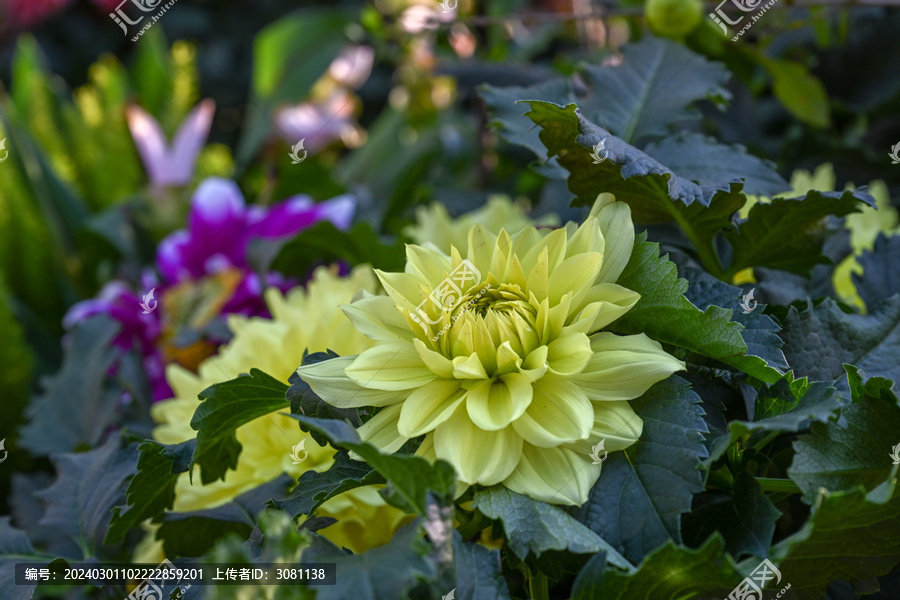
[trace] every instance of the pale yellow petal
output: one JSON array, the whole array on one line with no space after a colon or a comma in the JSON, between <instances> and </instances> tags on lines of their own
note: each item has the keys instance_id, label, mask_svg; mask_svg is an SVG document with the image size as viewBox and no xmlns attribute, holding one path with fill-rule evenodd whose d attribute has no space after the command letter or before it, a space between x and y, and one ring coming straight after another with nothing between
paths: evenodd
<instances>
[{"instance_id":1,"label":"pale yellow petal","mask_svg":"<svg viewBox=\"0 0 900 600\"><path fill-rule=\"evenodd\" d=\"M427 368L413 345L408 343L391 343L377 346L362 352L345 371L347 378L361 386L372 389L389 390L407 390L416 388L435 379L436 375Z\"/></svg>"},{"instance_id":2,"label":"pale yellow petal","mask_svg":"<svg viewBox=\"0 0 900 600\"><path fill-rule=\"evenodd\" d=\"M632 222L630 206L623 202L611 202L600 208L597 214L597 219L604 234L604 252L603 263L598 276L598 282L603 283L615 282L621 274L630 259L633 250L634 240L634 226Z\"/></svg>"},{"instance_id":3,"label":"pale yellow petal","mask_svg":"<svg viewBox=\"0 0 900 600\"><path fill-rule=\"evenodd\" d=\"M591 337L591 346L593 354L588 364L582 372L571 379L573 383L581 387L590 399L596 401L606 401L629 400L639 397L654 384L685 368L685 364L665 352L660 344L643 334L620 336L607 332L601 332Z\"/></svg>"},{"instance_id":4,"label":"pale yellow petal","mask_svg":"<svg viewBox=\"0 0 900 600\"><path fill-rule=\"evenodd\" d=\"M366 406L385 406L402 401L409 393L405 391L397 391L362 388L345 375L345 369L354 363L355 356L337 358L299 367L296 372L311 388L317 395L330 404L340 408L352 408Z\"/></svg>"},{"instance_id":5,"label":"pale yellow petal","mask_svg":"<svg viewBox=\"0 0 900 600\"><path fill-rule=\"evenodd\" d=\"M594 353L591 346L591 339L583 333L576 332L569 335L565 335L552 340L547 346L548 351L547 360L549 370L556 375L571 376L580 373L588 364Z\"/></svg>"},{"instance_id":6,"label":"pale yellow petal","mask_svg":"<svg viewBox=\"0 0 900 600\"><path fill-rule=\"evenodd\" d=\"M491 381L480 381L470 388L466 397L466 406L468 414L474 424L484 430L493 431L505 428L513 421L521 417L532 401L532 388L531 383L523 374L513 373Z\"/></svg>"},{"instance_id":7,"label":"pale yellow petal","mask_svg":"<svg viewBox=\"0 0 900 600\"><path fill-rule=\"evenodd\" d=\"M469 417L465 408L460 406L450 418L434 430L434 450L437 457L447 461L454 466L461 481L468 484L494 485L507 477L515 467L521 454L522 439L516 432L509 428L497 431L486 431L475 426Z\"/></svg>"},{"instance_id":8,"label":"pale yellow petal","mask_svg":"<svg viewBox=\"0 0 900 600\"><path fill-rule=\"evenodd\" d=\"M408 438L416 437L432 430L448 419L462 402L466 393L461 387L459 382L455 380L441 380L432 382L413 391L403 404L397 427L400 433Z\"/></svg>"},{"instance_id":9,"label":"pale yellow petal","mask_svg":"<svg viewBox=\"0 0 900 600\"><path fill-rule=\"evenodd\" d=\"M414 337L406 319L402 316L393 300L386 296L370 296L347 305L340 306L341 308L359 332L374 340L386 342L396 342L409 341Z\"/></svg>"},{"instance_id":10,"label":"pale yellow petal","mask_svg":"<svg viewBox=\"0 0 900 600\"><path fill-rule=\"evenodd\" d=\"M593 446L604 440L604 449L609 452L624 450L632 445L639 439L643 429L643 422L627 401L613 401L595 405L595 419L590 435L587 439L567 444L566 447L580 454L587 456L592 452Z\"/></svg>"},{"instance_id":11,"label":"pale yellow petal","mask_svg":"<svg viewBox=\"0 0 900 600\"><path fill-rule=\"evenodd\" d=\"M548 448L587 438L594 423L594 407L583 391L565 378L551 375L547 375L533 384L533 397L531 403L523 415L512 424L515 430L530 444L544 448Z\"/></svg>"},{"instance_id":12,"label":"pale yellow petal","mask_svg":"<svg viewBox=\"0 0 900 600\"><path fill-rule=\"evenodd\" d=\"M567 448L538 448L527 443L523 445L522 456L516 468L502 483L513 491L544 502L563 505L580 506L586 502L590 491L600 476L602 463L594 465L588 456L579 454Z\"/></svg>"},{"instance_id":13,"label":"pale yellow petal","mask_svg":"<svg viewBox=\"0 0 900 600\"><path fill-rule=\"evenodd\" d=\"M357 431L362 441L369 443L379 449L382 453L391 454L397 451L409 439L399 433L398 424L401 416L402 408L406 402L388 406L382 409L373 417L361 426Z\"/></svg>"}]
</instances>

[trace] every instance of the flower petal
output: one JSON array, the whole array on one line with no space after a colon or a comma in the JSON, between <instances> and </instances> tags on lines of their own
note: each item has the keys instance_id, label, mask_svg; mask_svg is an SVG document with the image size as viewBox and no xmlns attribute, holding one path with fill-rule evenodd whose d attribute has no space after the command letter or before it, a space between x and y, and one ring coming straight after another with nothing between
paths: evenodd
<instances>
[{"instance_id":1,"label":"flower petal","mask_svg":"<svg viewBox=\"0 0 900 600\"><path fill-rule=\"evenodd\" d=\"M515 429L529 444L545 448L553 447L587 438L594 423L594 408L587 396L578 386L559 376L547 375L533 384L533 400L523 415L512 424Z\"/></svg>"},{"instance_id":2,"label":"flower petal","mask_svg":"<svg viewBox=\"0 0 900 600\"><path fill-rule=\"evenodd\" d=\"M516 468L503 484L511 490L541 501L556 504L577 506L586 503L590 491L600 476L602 464L594 465L588 456L579 454L567 448L539 448L526 443L522 449L522 456Z\"/></svg>"},{"instance_id":3,"label":"flower petal","mask_svg":"<svg viewBox=\"0 0 900 600\"><path fill-rule=\"evenodd\" d=\"M557 375L570 376L580 373L590 361L594 353L591 347L591 339L583 333L577 332L569 335L564 335L553 340L547 345L548 352L547 359L549 370Z\"/></svg>"},{"instance_id":4,"label":"flower petal","mask_svg":"<svg viewBox=\"0 0 900 600\"><path fill-rule=\"evenodd\" d=\"M362 441L370 443L384 453L391 454L397 451L408 439L398 432L398 423L401 417L402 408L407 404L404 402L385 407L357 430Z\"/></svg>"},{"instance_id":5,"label":"flower petal","mask_svg":"<svg viewBox=\"0 0 900 600\"><path fill-rule=\"evenodd\" d=\"M580 454L587 456L592 452L593 446L603 440L605 450L609 452L623 450L631 446L639 439L643 429L643 422L627 401L613 401L595 405L595 420L590 435L586 440L582 440L566 445L566 447Z\"/></svg>"},{"instance_id":6,"label":"flower petal","mask_svg":"<svg viewBox=\"0 0 900 600\"><path fill-rule=\"evenodd\" d=\"M685 364L665 352L660 344L643 334L620 336L607 332L601 332L591 337L591 347L594 353L585 369L570 380L581 388L592 401L627 400L637 398L645 392L654 384L685 368Z\"/></svg>"},{"instance_id":7,"label":"flower petal","mask_svg":"<svg viewBox=\"0 0 900 600\"><path fill-rule=\"evenodd\" d=\"M513 470L519 460L522 446L522 438L514 431L508 428L497 431L484 431L473 424L464 407L459 406L449 419L434 430L434 450L437 457L451 463L455 468L461 481L468 484L492 485L503 481Z\"/></svg>"},{"instance_id":8,"label":"flower petal","mask_svg":"<svg viewBox=\"0 0 900 600\"><path fill-rule=\"evenodd\" d=\"M357 330L372 339L385 342L403 342L413 339L413 334L410 330L407 322L399 312L393 300L386 296L367 296L348 305L341 306L342 310L352 322Z\"/></svg>"},{"instance_id":9,"label":"flower petal","mask_svg":"<svg viewBox=\"0 0 900 600\"><path fill-rule=\"evenodd\" d=\"M348 356L331 359L308 365L301 366L297 370L298 375L310 386L315 393L328 403L340 408L352 408L366 406L385 406L401 402L409 393L402 391L371 389L360 387L345 375L345 369L355 362L356 356Z\"/></svg>"},{"instance_id":10,"label":"flower petal","mask_svg":"<svg viewBox=\"0 0 900 600\"><path fill-rule=\"evenodd\" d=\"M532 401L532 389L531 382L523 374L513 373L491 381L480 381L470 388L466 397L466 407L469 416L477 427L489 431L495 431L506 427L523 414Z\"/></svg>"},{"instance_id":11,"label":"flower petal","mask_svg":"<svg viewBox=\"0 0 900 600\"><path fill-rule=\"evenodd\" d=\"M630 207L624 202L613 201L602 206L597 213L597 218L604 235L604 254L603 263L598 276L598 282L607 283L616 281L621 274L630 259L634 244L634 226L632 222Z\"/></svg>"},{"instance_id":12,"label":"flower petal","mask_svg":"<svg viewBox=\"0 0 900 600\"><path fill-rule=\"evenodd\" d=\"M413 391L407 399L402 404L398 425L398 432L407 438L417 437L431 431L450 417L466 395L459 382L454 380L444 381L434 381Z\"/></svg>"},{"instance_id":13,"label":"flower petal","mask_svg":"<svg viewBox=\"0 0 900 600\"><path fill-rule=\"evenodd\" d=\"M600 309L589 331L595 332L616 320L633 308L640 298L640 294L616 284L606 283L595 285L582 302L588 305L595 302L600 303Z\"/></svg>"},{"instance_id":14,"label":"flower petal","mask_svg":"<svg viewBox=\"0 0 900 600\"><path fill-rule=\"evenodd\" d=\"M354 362L345 369L346 377L359 385L370 389L393 390L405 390L417 388L435 379L436 375L428 369L416 351L413 344L405 343L387 343L366 350L355 358Z\"/></svg>"},{"instance_id":15,"label":"flower petal","mask_svg":"<svg viewBox=\"0 0 900 600\"><path fill-rule=\"evenodd\" d=\"M460 356L453 359L454 371L453 376L458 379L488 379L488 376L482 363L477 353L473 353L467 357Z\"/></svg>"}]
</instances>

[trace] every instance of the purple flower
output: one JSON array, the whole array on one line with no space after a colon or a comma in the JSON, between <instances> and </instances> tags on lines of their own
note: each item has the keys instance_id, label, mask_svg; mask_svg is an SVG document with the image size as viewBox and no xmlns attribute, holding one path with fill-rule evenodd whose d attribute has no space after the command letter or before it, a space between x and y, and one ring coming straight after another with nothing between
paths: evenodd
<instances>
[{"instance_id":1,"label":"purple flower","mask_svg":"<svg viewBox=\"0 0 900 600\"><path fill-rule=\"evenodd\" d=\"M106 284L96 298L77 303L65 315L63 323L67 329L94 314L107 313L121 324L122 330L114 341L114 345L125 350L135 347L143 356L145 369L157 400L172 397L164 374L166 358L191 355L191 351L172 347L181 327L190 327L195 315L167 314L165 310L176 310L185 303L176 301L165 303L166 298L183 297L187 290L193 289L201 295L210 289L223 290L221 286L204 287L203 283L222 275L234 282L224 298L208 298L211 302L221 300L219 314L239 313L251 316L269 316L263 297L264 288L275 286L285 292L298 283L277 273L266 274L263 280L248 268L247 251L252 237L273 238L293 235L325 219L341 229L349 227L355 208L350 195L315 204L308 196L296 196L270 207L256 205L247 207L239 189L233 181L219 178L210 178L201 183L194 194L186 228L172 233L161 242L157 250L156 263L160 279L145 271L141 284L145 294L154 288L158 302L148 314L141 306L142 298L123 282L113 281ZM206 343L216 344L222 340L210 340ZM193 356L202 356L202 347Z\"/></svg>"},{"instance_id":2,"label":"purple flower","mask_svg":"<svg viewBox=\"0 0 900 600\"><path fill-rule=\"evenodd\" d=\"M353 114L355 107L351 96L344 92L338 91L324 102L307 102L280 110L275 116L276 125L282 138L292 144L302 139L305 143L305 149L314 154L334 141L352 133L356 129L353 118Z\"/></svg>"},{"instance_id":3,"label":"purple flower","mask_svg":"<svg viewBox=\"0 0 900 600\"><path fill-rule=\"evenodd\" d=\"M197 157L202 149L210 129L216 104L211 100L205 100L191 111L179 128L170 147L158 122L148 113L136 105L129 107L126 112L127 120L135 145L143 163L152 187L183 186L191 182Z\"/></svg>"}]
</instances>

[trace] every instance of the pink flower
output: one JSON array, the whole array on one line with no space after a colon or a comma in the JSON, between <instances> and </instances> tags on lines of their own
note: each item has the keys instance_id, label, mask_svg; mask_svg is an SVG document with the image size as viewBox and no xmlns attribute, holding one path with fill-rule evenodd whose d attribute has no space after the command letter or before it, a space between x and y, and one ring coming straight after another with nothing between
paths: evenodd
<instances>
[{"instance_id":1,"label":"pink flower","mask_svg":"<svg viewBox=\"0 0 900 600\"><path fill-rule=\"evenodd\" d=\"M280 110L275 117L276 125L282 137L292 145L303 138L305 141L304 148L311 153L317 152L345 134L356 130L353 119L354 105L352 99L347 93L337 92L324 102L307 102Z\"/></svg>"},{"instance_id":2,"label":"pink flower","mask_svg":"<svg viewBox=\"0 0 900 600\"><path fill-rule=\"evenodd\" d=\"M180 126L170 147L158 122L148 113L136 105L129 107L126 114L129 127L138 152L144 165L152 186L156 188L188 185L192 179L197 157L202 149L210 129L216 104L211 100L205 100L195 107Z\"/></svg>"}]
</instances>

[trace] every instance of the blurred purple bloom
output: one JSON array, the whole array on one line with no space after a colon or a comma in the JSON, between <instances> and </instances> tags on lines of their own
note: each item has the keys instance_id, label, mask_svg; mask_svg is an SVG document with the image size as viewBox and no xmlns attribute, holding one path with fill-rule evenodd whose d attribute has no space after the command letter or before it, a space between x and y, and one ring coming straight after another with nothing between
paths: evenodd
<instances>
[{"instance_id":1,"label":"blurred purple bloom","mask_svg":"<svg viewBox=\"0 0 900 600\"><path fill-rule=\"evenodd\" d=\"M275 116L276 126L284 139L292 144L302 139L305 140L305 149L314 154L345 134L356 130L353 119L354 105L351 97L343 92L337 92L324 102L307 102L280 110Z\"/></svg>"},{"instance_id":2,"label":"blurred purple bloom","mask_svg":"<svg viewBox=\"0 0 900 600\"><path fill-rule=\"evenodd\" d=\"M341 229L348 228L355 212L354 202L350 195L315 204L308 196L296 196L270 207L254 205L247 207L239 189L233 181L212 177L200 184L194 195L186 229L174 232L162 240L157 250L156 264L161 277L159 281L149 272L143 273L141 285L146 293L155 288L159 307L145 315L141 307L142 299L120 280L106 283L96 298L77 303L68 310L63 322L66 329L95 314L107 313L121 324L122 330L113 343L119 348L129 349L135 346L144 357L144 365L156 400L171 397L171 391L165 379L165 364L160 339L173 332L163 331L163 323L177 323L179 315L161 315L165 309L162 302L167 290L185 281L196 281L228 269L237 269L243 274L240 282L221 310L221 314L238 313L250 316L269 316L262 294L266 287L277 287L284 292L298 284L276 272L267 274L264 281L248 268L247 252L252 237L273 238L293 235L325 219Z\"/></svg>"},{"instance_id":3,"label":"blurred purple bloom","mask_svg":"<svg viewBox=\"0 0 900 600\"><path fill-rule=\"evenodd\" d=\"M158 188L169 186L183 186L189 184L192 180L197 157L202 149L210 129L216 104L211 100L205 100L191 111L179 128L170 147L158 122L148 113L137 106L130 106L126 113L128 124L138 152L144 165L152 186Z\"/></svg>"}]
</instances>

